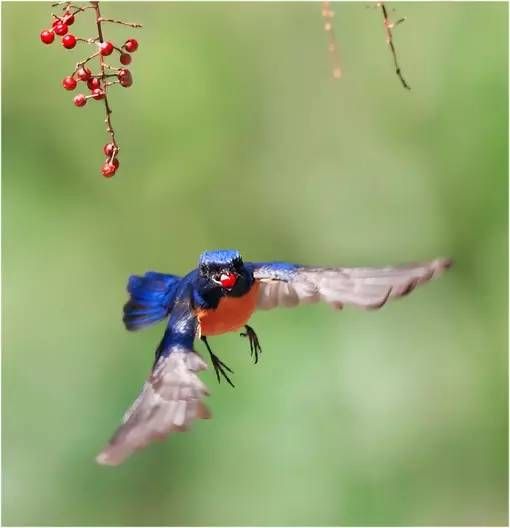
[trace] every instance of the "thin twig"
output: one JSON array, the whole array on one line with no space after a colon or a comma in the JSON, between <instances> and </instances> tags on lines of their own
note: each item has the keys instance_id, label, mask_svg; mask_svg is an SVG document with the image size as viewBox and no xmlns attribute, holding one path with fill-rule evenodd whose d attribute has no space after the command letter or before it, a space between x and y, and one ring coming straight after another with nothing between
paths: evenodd
<instances>
[{"instance_id":1,"label":"thin twig","mask_svg":"<svg viewBox=\"0 0 510 528\"><path fill-rule=\"evenodd\" d=\"M87 63L94 58L99 55L99 52L95 52L95 53L77 63L76 65L75 72L80 68L84 66ZM102 76L97 76L100 77Z\"/></svg>"},{"instance_id":2,"label":"thin twig","mask_svg":"<svg viewBox=\"0 0 510 528\"><path fill-rule=\"evenodd\" d=\"M84 42L90 44L95 44L98 39L96 38L89 38L75 37L77 42Z\"/></svg>"},{"instance_id":3,"label":"thin twig","mask_svg":"<svg viewBox=\"0 0 510 528\"><path fill-rule=\"evenodd\" d=\"M337 79L341 78L342 73L338 48L333 27L332 20L334 13L331 9L329 0L323 0L322 15L325 21L324 24L324 29L328 36L328 48L332 63L332 72L333 78Z\"/></svg>"},{"instance_id":4,"label":"thin twig","mask_svg":"<svg viewBox=\"0 0 510 528\"><path fill-rule=\"evenodd\" d=\"M106 22L115 23L127 26L134 28L139 28L143 27L142 24L136 23L127 22L113 19L105 18L101 17L99 21L102 22Z\"/></svg>"},{"instance_id":5,"label":"thin twig","mask_svg":"<svg viewBox=\"0 0 510 528\"><path fill-rule=\"evenodd\" d=\"M117 74L104 74L106 75L99 74L93 75L95 74L91 75L91 78L101 79L106 78L117 77Z\"/></svg>"},{"instance_id":6,"label":"thin twig","mask_svg":"<svg viewBox=\"0 0 510 528\"><path fill-rule=\"evenodd\" d=\"M110 70L119 72L123 68L111 66L106 63L104 63L104 68Z\"/></svg>"},{"instance_id":7,"label":"thin twig","mask_svg":"<svg viewBox=\"0 0 510 528\"><path fill-rule=\"evenodd\" d=\"M116 140L114 130L111 121L111 115L112 111L109 105L107 93L108 89L107 83L103 83L104 87L103 89L104 93L103 99L105 107L105 121L107 133L111 135L112 142L114 146L112 158L114 158L120 149ZM101 17L99 5L98 1L91 2L91 3L95 10L96 16L96 23L98 31L99 43L104 42L101 24ZM105 66L103 55L99 54L100 60L101 75L102 79L106 75Z\"/></svg>"},{"instance_id":8,"label":"thin twig","mask_svg":"<svg viewBox=\"0 0 510 528\"><path fill-rule=\"evenodd\" d=\"M394 27L405 20L405 18L403 18L394 23L389 19L388 13L384 2L377 2L377 6L381 8L384 20L384 27L386 34L386 39L387 43L390 48L392 55L396 73L400 80L402 84L406 89L410 90L411 88L408 84L404 78L398 61L396 49L393 42L393 35L392 31Z\"/></svg>"}]
</instances>

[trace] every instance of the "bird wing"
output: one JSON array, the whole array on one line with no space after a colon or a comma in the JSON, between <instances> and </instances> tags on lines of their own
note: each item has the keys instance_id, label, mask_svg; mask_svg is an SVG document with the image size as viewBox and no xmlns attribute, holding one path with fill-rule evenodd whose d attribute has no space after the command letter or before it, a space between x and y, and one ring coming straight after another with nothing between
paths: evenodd
<instances>
[{"instance_id":1,"label":"bird wing","mask_svg":"<svg viewBox=\"0 0 510 528\"><path fill-rule=\"evenodd\" d=\"M193 350L193 343L197 328L197 321L190 308L189 302L178 301L174 306L165 335L158 349L155 365L139 396L125 414L121 424L107 445L96 458L98 463L108 465L118 465L135 451L143 448L153 441L162 440L175 431L185 431L193 420L200 418L210 418L210 412L202 401L209 392L196 373L208 367L198 353Z\"/></svg>"},{"instance_id":2,"label":"bird wing","mask_svg":"<svg viewBox=\"0 0 510 528\"><path fill-rule=\"evenodd\" d=\"M308 267L283 263L252 263L254 277L259 283L259 295L257 309L271 309L279 306L292 307L302 304L323 301L338 309L348 304L368 309L377 309L383 306L388 300L400 297L409 293L417 286L438 276L452 264L452 260L439 258L432 261L398 266L380 267L346 268Z\"/></svg>"}]
</instances>

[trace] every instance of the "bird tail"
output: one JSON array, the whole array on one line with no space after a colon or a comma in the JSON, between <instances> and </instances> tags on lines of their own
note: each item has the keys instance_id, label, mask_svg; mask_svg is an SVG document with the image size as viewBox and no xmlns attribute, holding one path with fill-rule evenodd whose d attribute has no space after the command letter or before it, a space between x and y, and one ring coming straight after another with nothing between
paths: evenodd
<instances>
[{"instance_id":1,"label":"bird tail","mask_svg":"<svg viewBox=\"0 0 510 528\"><path fill-rule=\"evenodd\" d=\"M130 276L128 281L127 290L130 295L130 299L124 306L124 312L123 321L127 329L131 331L135 331L158 322L166 317L169 312L177 284L181 278L174 275L169 275L156 272L148 272L141 276Z\"/></svg>"}]
</instances>

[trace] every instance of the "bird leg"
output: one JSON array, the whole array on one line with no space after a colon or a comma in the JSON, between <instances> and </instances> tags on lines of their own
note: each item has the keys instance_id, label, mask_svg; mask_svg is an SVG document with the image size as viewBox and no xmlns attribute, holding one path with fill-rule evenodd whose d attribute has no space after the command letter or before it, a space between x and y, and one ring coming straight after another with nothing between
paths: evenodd
<instances>
[{"instance_id":1,"label":"bird leg","mask_svg":"<svg viewBox=\"0 0 510 528\"><path fill-rule=\"evenodd\" d=\"M245 332L240 333L240 336L246 337L249 339L250 351L250 355L255 358L253 363L257 364L259 355L263 352L257 335L253 328L245 324Z\"/></svg>"},{"instance_id":2,"label":"bird leg","mask_svg":"<svg viewBox=\"0 0 510 528\"><path fill-rule=\"evenodd\" d=\"M210 355L210 357L214 367L218 382L219 383L221 382L220 373L228 383L233 387L236 387L232 382L228 376L226 372L227 371L233 374L234 372L225 364L213 353L207 340L206 336L201 336L201 340L204 342L207 349Z\"/></svg>"}]
</instances>

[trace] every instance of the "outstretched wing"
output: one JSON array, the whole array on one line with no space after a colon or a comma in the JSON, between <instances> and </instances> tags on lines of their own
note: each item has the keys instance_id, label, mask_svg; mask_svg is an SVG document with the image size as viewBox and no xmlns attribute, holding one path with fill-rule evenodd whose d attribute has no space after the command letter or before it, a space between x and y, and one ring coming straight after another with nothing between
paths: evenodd
<instances>
[{"instance_id":1,"label":"outstretched wing","mask_svg":"<svg viewBox=\"0 0 510 528\"><path fill-rule=\"evenodd\" d=\"M409 293L417 286L438 276L452 264L451 259L437 259L432 261L393 267L341 268L304 267L285 263L257 263L252 265L254 277L260 283L258 305L258 309L271 309L279 306L292 307L302 304L323 301L340 310L344 305L349 304L368 309L376 309L382 307L388 300L400 297Z\"/></svg>"},{"instance_id":2,"label":"outstretched wing","mask_svg":"<svg viewBox=\"0 0 510 528\"><path fill-rule=\"evenodd\" d=\"M172 432L186 430L193 420L200 418L210 418L210 412L202 401L209 391L195 373L208 367L192 346L198 324L191 310L188 302L179 302L174 306L167 330L157 351L158 355L154 367L139 396L124 416L121 424L107 445L96 459L99 464L118 465L135 451L143 448L153 441L163 439Z\"/></svg>"}]
</instances>

